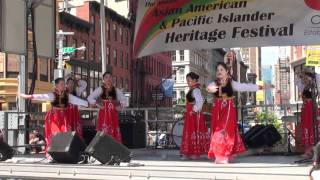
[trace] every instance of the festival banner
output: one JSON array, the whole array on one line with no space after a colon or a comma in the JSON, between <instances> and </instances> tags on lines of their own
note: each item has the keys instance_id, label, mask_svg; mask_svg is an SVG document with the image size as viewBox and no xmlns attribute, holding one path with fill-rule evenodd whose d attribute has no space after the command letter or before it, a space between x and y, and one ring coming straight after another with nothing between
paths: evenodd
<instances>
[{"instance_id":1,"label":"festival banner","mask_svg":"<svg viewBox=\"0 0 320 180\"><path fill-rule=\"evenodd\" d=\"M315 45L319 44L320 32L320 0L139 0L135 27L134 52L134 57L140 57L159 52L166 51L189 49L208 49L221 48L244 47L302 45Z\"/></svg>"}]
</instances>

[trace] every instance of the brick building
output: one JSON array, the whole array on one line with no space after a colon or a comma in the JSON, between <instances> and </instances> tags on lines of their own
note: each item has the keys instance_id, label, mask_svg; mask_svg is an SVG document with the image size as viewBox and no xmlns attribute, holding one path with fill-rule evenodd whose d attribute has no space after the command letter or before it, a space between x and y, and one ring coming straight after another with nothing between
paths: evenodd
<instances>
[{"instance_id":1,"label":"brick building","mask_svg":"<svg viewBox=\"0 0 320 180\"><path fill-rule=\"evenodd\" d=\"M147 107L156 103L152 98L152 93L160 93L160 86L163 78L167 78L172 74L172 70L171 59L169 53L158 53L151 56L147 56L139 59L134 60L132 81L133 83L133 94L132 99L135 106L143 107ZM161 107L168 107L172 106L172 98L165 98L157 103Z\"/></svg>"},{"instance_id":2,"label":"brick building","mask_svg":"<svg viewBox=\"0 0 320 180\"><path fill-rule=\"evenodd\" d=\"M144 106L148 107L154 104L151 94L157 89L162 79L171 74L171 61L168 53L160 53L139 59L132 58L132 48L134 27L132 21L118 14L112 9L105 7L106 19L106 42L107 70L111 70L115 77L114 81L116 86L131 94L131 101L130 105L137 106ZM89 86L88 91L92 90L100 84L101 78L101 58L100 35L100 3L93 1L85 1L74 7L71 11L74 15L69 14L64 12L60 13L60 26L62 30L75 32L75 35L67 38L65 45L70 46L78 47L82 45L86 46L86 53L83 54L79 53L74 55L69 62L72 71L80 74L84 77L88 77ZM171 106L171 99L166 99L159 104L162 106Z\"/></svg>"},{"instance_id":3,"label":"brick building","mask_svg":"<svg viewBox=\"0 0 320 180\"><path fill-rule=\"evenodd\" d=\"M84 78L87 78L88 84L88 90L89 92L100 85L102 76L100 37L100 23L99 21L100 17L99 12L100 4L96 2L86 2L81 6L76 7L76 16L64 12L60 13L60 28L64 31L70 31L75 33L75 35L67 37L66 41L64 42L65 46L69 46L78 47L83 45L86 46L86 51L82 52L78 52L73 55L69 63L71 67L72 72L79 74ZM131 90L130 78L131 74L131 29L131 22L105 6L106 10L106 42L107 70L113 72L114 76L114 82L116 86L126 92L130 92Z\"/></svg>"}]
</instances>

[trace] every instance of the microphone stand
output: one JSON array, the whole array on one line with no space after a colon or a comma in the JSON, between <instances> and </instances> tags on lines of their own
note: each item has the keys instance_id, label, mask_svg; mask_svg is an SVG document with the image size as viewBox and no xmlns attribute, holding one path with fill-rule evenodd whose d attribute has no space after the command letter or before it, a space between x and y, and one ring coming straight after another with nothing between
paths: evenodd
<instances>
[{"instance_id":1,"label":"microphone stand","mask_svg":"<svg viewBox=\"0 0 320 180\"><path fill-rule=\"evenodd\" d=\"M158 94L158 89L162 84L165 80L169 78L174 74L180 69L184 67L182 66L178 66L177 69L176 69L169 75L164 79L162 80L161 81L155 88L156 92L155 101L156 110L156 114L155 119L156 117L155 126L156 132L156 136L155 149L157 149L159 144L158 143L158 95L160 92Z\"/></svg>"}]
</instances>

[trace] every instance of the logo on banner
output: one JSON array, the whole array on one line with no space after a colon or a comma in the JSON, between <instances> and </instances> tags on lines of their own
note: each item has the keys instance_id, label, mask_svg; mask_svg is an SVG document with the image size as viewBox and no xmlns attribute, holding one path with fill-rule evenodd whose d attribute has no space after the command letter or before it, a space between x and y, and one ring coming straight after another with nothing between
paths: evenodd
<instances>
[{"instance_id":1,"label":"logo on banner","mask_svg":"<svg viewBox=\"0 0 320 180\"><path fill-rule=\"evenodd\" d=\"M311 8L315 10L320 10L320 1L318 0L305 0L306 5Z\"/></svg>"},{"instance_id":2,"label":"logo on banner","mask_svg":"<svg viewBox=\"0 0 320 180\"><path fill-rule=\"evenodd\" d=\"M320 24L320 15L315 15L311 17L311 22L312 24L316 25Z\"/></svg>"}]
</instances>

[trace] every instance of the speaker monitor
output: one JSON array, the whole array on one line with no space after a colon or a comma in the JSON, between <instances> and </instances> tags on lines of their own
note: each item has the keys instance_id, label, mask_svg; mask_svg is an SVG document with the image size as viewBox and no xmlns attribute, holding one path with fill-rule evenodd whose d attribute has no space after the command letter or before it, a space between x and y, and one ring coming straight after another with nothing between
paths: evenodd
<instances>
[{"instance_id":1,"label":"speaker monitor","mask_svg":"<svg viewBox=\"0 0 320 180\"><path fill-rule=\"evenodd\" d=\"M281 140L281 136L277 130L273 125L257 125L253 127L245 134L245 141L248 146L252 148L259 148L265 146L269 146L269 147L273 145L280 140Z\"/></svg>"},{"instance_id":2,"label":"speaker monitor","mask_svg":"<svg viewBox=\"0 0 320 180\"><path fill-rule=\"evenodd\" d=\"M258 148L263 146L264 144L264 140L260 137L256 137L256 134L264 128L265 128L265 125L258 125L260 124L256 125L250 128L249 131L244 134L244 138L245 142L248 146L249 147L254 148ZM251 137L255 137L254 139ZM259 139L256 138L261 138Z\"/></svg>"},{"instance_id":3,"label":"speaker monitor","mask_svg":"<svg viewBox=\"0 0 320 180\"><path fill-rule=\"evenodd\" d=\"M0 161L6 161L4 160L11 159L13 156L13 149L6 143L2 141L0 141Z\"/></svg>"},{"instance_id":4,"label":"speaker monitor","mask_svg":"<svg viewBox=\"0 0 320 180\"><path fill-rule=\"evenodd\" d=\"M105 164L111 164L123 162L130 162L131 158L131 153L129 149L123 145L115 141L111 136L107 135L104 132L98 131L95 136L91 142L88 146L85 151L90 155L97 159L100 163Z\"/></svg>"},{"instance_id":5,"label":"speaker monitor","mask_svg":"<svg viewBox=\"0 0 320 180\"><path fill-rule=\"evenodd\" d=\"M84 151L86 147L82 139L80 139L77 134L76 136L75 130L71 132L66 132L58 133L52 137L52 141L51 146L48 151L48 152L54 160L60 163L78 163L79 161L80 153Z\"/></svg>"}]
</instances>

